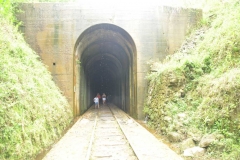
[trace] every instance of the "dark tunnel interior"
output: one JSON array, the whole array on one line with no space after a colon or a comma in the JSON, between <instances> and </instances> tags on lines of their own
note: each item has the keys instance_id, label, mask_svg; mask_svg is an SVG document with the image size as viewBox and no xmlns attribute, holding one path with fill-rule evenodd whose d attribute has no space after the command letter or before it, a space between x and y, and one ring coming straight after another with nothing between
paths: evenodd
<instances>
[{"instance_id":1,"label":"dark tunnel interior","mask_svg":"<svg viewBox=\"0 0 240 160\"><path fill-rule=\"evenodd\" d=\"M136 73L136 48L134 42L131 37L126 31L119 27L111 24L99 24L91 27L84 31L80 36L76 44L76 60L80 62L77 67L77 79L76 83L78 95L77 93L78 104L81 112L87 109L93 104L92 100L97 93L103 94L104 92L107 96L107 101L113 103L126 112L131 114L135 101L135 97Z\"/></svg>"}]
</instances>

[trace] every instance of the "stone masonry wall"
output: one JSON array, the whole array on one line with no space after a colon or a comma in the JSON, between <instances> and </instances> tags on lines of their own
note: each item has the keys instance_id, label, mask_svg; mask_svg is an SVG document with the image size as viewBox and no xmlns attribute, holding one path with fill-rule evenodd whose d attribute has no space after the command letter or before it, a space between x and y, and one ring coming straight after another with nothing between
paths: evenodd
<instances>
[{"instance_id":1,"label":"stone masonry wall","mask_svg":"<svg viewBox=\"0 0 240 160\"><path fill-rule=\"evenodd\" d=\"M17 16L23 23L21 29L27 41L33 49L37 52L52 74L54 80L68 99L71 105L74 107L73 100L74 93L73 80L73 51L76 41L82 32L93 25L104 23L114 24L122 28L131 35L135 43L137 50L137 57L135 57L137 61L137 97L135 97L137 102L137 114L139 119L144 118L143 109L143 104L147 89L147 82L145 78L149 68L146 62L153 60L163 60L168 54L172 54L179 48L185 37L187 30L192 26L196 24L201 17L201 11L198 10L175 8L160 6L150 6L146 7L142 6L127 6L123 8L119 8L116 6L107 6L101 7L82 5L75 3L23 3L20 8L25 11Z\"/></svg>"}]
</instances>

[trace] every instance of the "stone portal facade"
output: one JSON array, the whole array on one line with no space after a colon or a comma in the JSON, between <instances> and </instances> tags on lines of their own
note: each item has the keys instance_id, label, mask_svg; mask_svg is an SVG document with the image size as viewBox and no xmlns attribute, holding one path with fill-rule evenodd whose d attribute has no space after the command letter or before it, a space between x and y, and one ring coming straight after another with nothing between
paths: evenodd
<instances>
[{"instance_id":1,"label":"stone portal facade","mask_svg":"<svg viewBox=\"0 0 240 160\"><path fill-rule=\"evenodd\" d=\"M162 61L167 55L172 54L179 48L185 38L187 31L196 24L202 15L200 10L177 8L173 8L165 6L127 6L123 7L111 6L105 6L101 7L87 5L83 5L76 3L24 3L19 8L24 11L17 16L23 22L21 29L24 34L26 40L41 58L44 63L52 74L54 80L67 98L73 108L75 116L81 114L87 109L78 109L77 101L82 99L75 98L76 91L81 92L77 81L81 80L83 74L79 74L77 79L74 72L79 71L73 68L78 64L77 59L82 60L78 57L80 53L76 53L76 48L81 45L78 40L81 34L89 28L95 25L102 24L108 24L116 26L127 32L133 40L136 54L132 54L134 63L132 65L134 72L128 72L133 74L134 80L130 85L134 85L134 94L129 94L133 100L129 107L131 111L130 114L139 119L144 118L143 108L144 102L147 92L147 82L145 78L149 70L147 63L149 61Z\"/></svg>"}]
</instances>

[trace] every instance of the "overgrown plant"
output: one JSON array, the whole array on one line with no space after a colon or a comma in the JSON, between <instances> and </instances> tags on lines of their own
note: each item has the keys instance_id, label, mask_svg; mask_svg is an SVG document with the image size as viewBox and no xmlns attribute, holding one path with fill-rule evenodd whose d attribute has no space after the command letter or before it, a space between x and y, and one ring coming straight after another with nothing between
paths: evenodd
<instances>
[{"instance_id":1,"label":"overgrown plant","mask_svg":"<svg viewBox=\"0 0 240 160\"><path fill-rule=\"evenodd\" d=\"M168 135L175 131L181 135L181 140L189 138L193 138L197 146L202 136L212 134L216 135L216 139L211 145L207 147L207 153L204 158L209 159L217 158L220 159L240 159L240 108L239 103L240 101L238 92L240 88L240 37L239 33L240 27L240 2L236 0L224 1L216 1L208 2L208 12L204 14L204 19L202 25L200 30L205 30L199 35L199 30L193 33L193 37L189 37L188 41L195 37L199 37L195 48L186 52L180 52L168 57L164 63L154 64L154 69L159 71L148 75L149 83L149 93L144 110L149 117L149 125L156 129L161 134Z\"/></svg>"},{"instance_id":2,"label":"overgrown plant","mask_svg":"<svg viewBox=\"0 0 240 160\"><path fill-rule=\"evenodd\" d=\"M16 27L12 25L15 21L12 4L10 0L0 1L0 79L0 159L34 159L35 156L43 150L53 144L61 135L64 129L66 129L72 120L72 112L66 98L64 97L59 89L53 81L51 76L47 69L39 60L39 56L31 50L24 40L20 33L18 33Z\"/></svg>"}]
</instances>

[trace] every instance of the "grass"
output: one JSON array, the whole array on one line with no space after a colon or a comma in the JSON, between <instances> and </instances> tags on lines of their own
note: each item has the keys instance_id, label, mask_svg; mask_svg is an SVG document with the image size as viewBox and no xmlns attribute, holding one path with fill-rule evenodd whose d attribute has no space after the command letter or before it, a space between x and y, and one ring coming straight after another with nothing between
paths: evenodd
<instances>
[{"instance_id":1,"label":"grass","mask_svg":"<svg viewBox=\"0 0 240 160\"><path fill-rule=\"evenodd\" d=\"M73 118L71 109L66 99L53 81L50 73L49 72L40 60L39 56L27 45L21 34L17 32L17 27L12 24L17 22L14 17L14 7L11 2L12 1L0 1L0 50L0 134L0 159L34 159L35 156L43 150L53 144L55 140L59 138L63 130L69 125Z\"/></svg>"},{"instance_id":2,"label":"grass","mask_svg":"<svg viewBox=\"0 0 240 160\"><path fill-rule=\"evenodd\" d=\"M196 36L200 29L205 31L197 41L197 45L186 53L180 51L174 55L167 57L165 61L161 63L154 64L154 69L159 71L148 75L149 83L149 96L144 109L145 113L150 116L149 125L156 129L161 134L166 135L173 131L179 132L187 138L198 135L203 136L203 135L215 133L223 135L224 139L218 140L207 149L206 159L211 159L215 158L220 159L238 159L240 156L240 131L239 133L240 125L239 96L238 92L240 88L240 37L239 33L240 27L240 2L236 0L224 1L215 1L207 2L208 8L204 15L204 18L199 26L199 30L194 30L188 39L196 39ZM183 113L188 116L185 120L181 122L179 127L178 115ZM172 121L166 121L167 117L171 117Z\"/></svg>"},{"instance_id":3,"label":"grass","mask_svg":"<svg viewBox=\"0 0 240 160\"><path fill-rule=\"evenodd\" d=\"M186 1L185 5L194 5L198 6L205 3L204 12L205 13L198 30L194 31L189 36L189 40L196 39L197 45L185 52L179 52L166 58L165 62L159 63L154 63L154 67L158 72L150 73L148 77L149 83L149 95L146 101L144 111L149 117L148 124L158 131L158 133L166 135L171 132L180 132L185 138L203 136L207 134L217 134L224 138L217 140L207 148L206 159L240 159L240 121L239 96L238 92L240 88L240 35L238 34L240 29L240 2L236 0L221 1L217 0L207 0L203 2L197 1ZM62 96L61 92L54 83L51 76L44 65L39 61L39 57L34 53L24 41L21 35L13 24L18 24L14 16L15 12L15 4L10 0L0 0L0 111L0 159L32 159L45 148L51 145L68 125L72 119L72 113L65 97ZM15 2L41 2L41 0L28 1L16 0ZM180 115L187 115L182 120L178 119ZM54 0L50 0L47 2L57 2ZM201 32L200 36L197 35Z\"/></svg>"}]
</instances>

